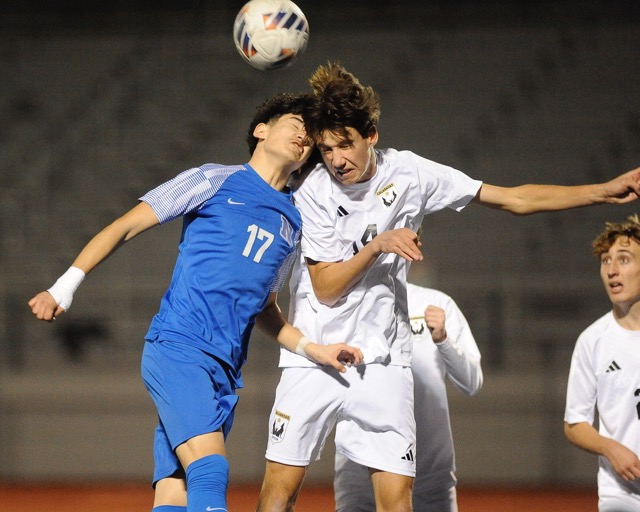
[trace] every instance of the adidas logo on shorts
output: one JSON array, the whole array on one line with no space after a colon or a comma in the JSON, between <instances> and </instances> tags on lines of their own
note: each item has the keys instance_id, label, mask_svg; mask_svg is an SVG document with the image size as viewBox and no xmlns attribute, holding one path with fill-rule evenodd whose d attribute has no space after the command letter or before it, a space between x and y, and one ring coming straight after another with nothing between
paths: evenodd
<instances>
[{"instance_id":1,"label":"adidas logo on shorts","mask_svg":"<svg viewBox=\"0 0 640 512\"><path fill-rule=\"evenodd\" d=\"M411 449L400 459L405 460L411 462L415 462L414 454L412 449Z\"/></svg>"}]
</instances>

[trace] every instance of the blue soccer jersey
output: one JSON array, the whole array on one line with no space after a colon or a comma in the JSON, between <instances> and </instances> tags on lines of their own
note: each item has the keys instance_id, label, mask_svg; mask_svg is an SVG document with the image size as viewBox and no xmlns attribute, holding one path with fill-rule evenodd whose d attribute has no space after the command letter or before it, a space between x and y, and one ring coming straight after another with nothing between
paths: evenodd
<instances>
[{"instance_id":1,"label":"blue soccer jersey","mask_svg":"<svg viewBox=\"0 0 640 512\"><path fill-rule=\"evenodd\" d=\"M246 359L248 342L257 314L264 308L270 292L279 291L286 279L300 234L301 218L290 193L277 191L265 182L249 165L227 166L208 164L184 172L139 198L151 206L162 224L183 215L183 226L178 256L170 285L146 335L147 340L177 341L198 347L228 365L232 378L241 387L240 368Z\"/></svg>"}]
</instances>

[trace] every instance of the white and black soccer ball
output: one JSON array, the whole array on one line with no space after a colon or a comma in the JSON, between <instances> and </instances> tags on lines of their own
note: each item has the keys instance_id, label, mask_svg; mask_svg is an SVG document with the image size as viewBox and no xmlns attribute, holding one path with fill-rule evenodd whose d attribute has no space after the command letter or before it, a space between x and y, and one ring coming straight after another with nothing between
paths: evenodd
<instances>
[{"instance_id":1,"label":"white and black soccer ball","mask_svg":"<svg viewBox=\"0 0 640 512\"><path fill-rule=\"evenodd\" d=\"M272 70L284 68L292 64L305 50L309 39L309 24L302 10L293 2L289 0L251 0L242 7L236 17L233 32L233 36L236 47L243 59L255 68L262 70Z\"/></svg>"}]
</instances>

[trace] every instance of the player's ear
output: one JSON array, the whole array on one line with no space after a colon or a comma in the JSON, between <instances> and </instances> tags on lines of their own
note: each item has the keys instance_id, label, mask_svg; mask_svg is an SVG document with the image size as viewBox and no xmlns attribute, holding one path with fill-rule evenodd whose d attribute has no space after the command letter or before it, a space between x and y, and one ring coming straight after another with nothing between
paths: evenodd
<instances>
[{"instance_id":1,"label":"player's ear","mask_svg":"<svg viewBox=\"0 0 640 512\"><path fill-rule=\"evenodd\" d=\"M376 127L372 127L369 132L368 138L370 146L375 146L378 140L379 136L378 132Z\"/></svg>"},{"instance_id":2,"label":"player's ear","mask_svg":"<svg viewBox=\"0 0 640 512\"><path fill-rule=\"evenodd\" d=\"M260 140L264 140L266 137L266 133L268 129L268 127L266 123L260 123L255 126L253 133L253 136Z\"/></svg>"}]
</instances>

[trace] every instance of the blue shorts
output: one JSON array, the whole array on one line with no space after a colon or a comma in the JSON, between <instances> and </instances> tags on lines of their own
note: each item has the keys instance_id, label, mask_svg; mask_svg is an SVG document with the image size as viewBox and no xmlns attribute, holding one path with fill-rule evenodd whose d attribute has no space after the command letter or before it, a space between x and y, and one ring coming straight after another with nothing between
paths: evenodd
<instances>
[{"instance_id":1,"label":"blue shorts","mask_svg":"<svg viewBox=\"0 0 640 512\"><path fill-rule=\"evenodd\" d=\"M154 459L155 465L153 483L161 479L172 475L182 468L174 449L192 437L221 430L226 437L233 423L234 409L238 400L232 380L218 360L199 349L183 343L163 341L147 341L144 346L141 369L143 381L155 404L159 418L154 439Z\"/></svg>"}]
</instances>

